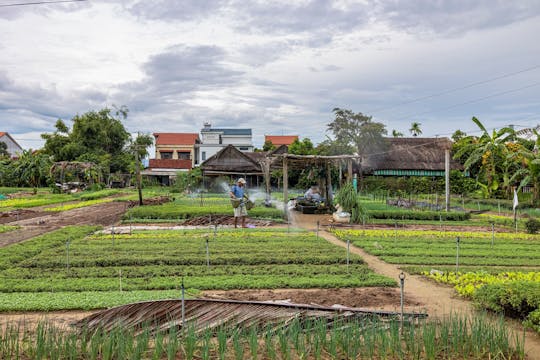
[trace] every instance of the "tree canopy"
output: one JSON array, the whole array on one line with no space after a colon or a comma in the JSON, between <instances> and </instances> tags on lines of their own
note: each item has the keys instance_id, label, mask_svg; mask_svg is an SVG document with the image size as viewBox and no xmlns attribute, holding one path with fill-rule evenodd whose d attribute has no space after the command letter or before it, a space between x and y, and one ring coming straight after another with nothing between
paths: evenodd
<instances>
[{"instance_id":1,"label":"tree canopy","mask_svg":"<svg viewBox=\"0 0 540 360\"><path fill-rule=\"evenodd\" d=\"M74 116L72 120L73 125L70 129L66 123L60 119L55 124L55 131L51 134L41 134L42 138L45 139L44 153L51 155L54 161L71 161L92 162L99 165L105 173L128 172L133 169L134 157L133 151L138 151L141 158L147 154L147 147L151 145L153 141L150 135L139 135L134 141L121 122L127 118L128 108L122 107L115 109L106 108L96 111L90 111L83 114Z\"/></svg>"}]
</instances>

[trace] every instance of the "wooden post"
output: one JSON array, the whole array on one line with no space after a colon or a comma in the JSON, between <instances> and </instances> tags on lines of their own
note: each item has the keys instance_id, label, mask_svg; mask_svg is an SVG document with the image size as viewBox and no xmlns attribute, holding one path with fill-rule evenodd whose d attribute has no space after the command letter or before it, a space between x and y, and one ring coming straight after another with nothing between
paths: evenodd
<instances>
[{"instance_id":1,"label":"wooden post","mask_svg":"<svg viewBox=\"0 0 540 360\"><path fill-rule=\"evenodd\" d=\"M353 178L353 166L352 159L349 158L347 161L348 172L348 176L347 180L350 182L352 182Z\"/></svg>"},{"instance_id":2,"label":"wooden post","mask_svg":"<svg viewBox=\"0 0 540 360\"><path fill-rule=\"evenodd\" d=\"M270 174L270 159L265 159L262 163L263 172L266 190L266 198L269 199L270 197L270 183L271 179Z\"/></svg>"},{"instance_id":3,"label":"wooden post","mask_svg":"<svg viewBox=\"0 0 540 360\"><path fill-rule=\"evenodd\" d=\"M445 207L447 213L450 209L450 150L448 147L445 151L445 188L446 202Z\"/></svg>"},{"instance_id":4,"label":"wooden post","mask_svg":"<svg viewBox=\"0 0 540 360\"><path fill-rule=\"evenodd\" d=\"M333 200L332 191L331 172L331 163L329 160L326 164L326 181L327 189L326 191L327 195L326 199L328 204L332 204Z\"/></svg>"},{"instance_id":5,"label":"wooden post","mask_svg":"<svg viewBox=\"0 0 540 360\"><path fill-rule=\"evenodd\" d=\"M139 153L138 151L139 147L135 147L136 163L136 178L138 193L139 202L139 206L143 206L142 189L142 185L140 167Z\"/></svg>"},{"instance_id":6,"label":"wooden post","mask_svg":"<svg viewBox=\"0 0 540 360\"><path fill-rule=\"evenodd\" d=\"M284 155L283 160L283 195L284 201L285 211L287 211L288 195L288 168L287 159L286 155Z\"/></svg>"}]
</instances>

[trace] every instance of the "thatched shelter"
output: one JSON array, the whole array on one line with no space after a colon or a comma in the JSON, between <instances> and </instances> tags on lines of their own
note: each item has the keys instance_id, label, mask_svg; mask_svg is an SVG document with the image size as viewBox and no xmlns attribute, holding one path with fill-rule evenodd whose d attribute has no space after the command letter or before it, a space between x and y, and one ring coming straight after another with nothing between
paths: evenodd
<instances>
[{"instance_id":1,"label":"thatched shelter","mask_svg":"<svg viewBox=\"0 0 540 360\"><path fill-rule=\"evenodd\" d=\"M363 174L368 174L390 176L445 176L445 153L451 149L452 143L450 139L446 138L426 138L408 137L406 138L387 138L387 148L379 153L369 154L363 157L361 166ZM450 169L455 170L462 170L463 168L459 162L450 159Z\"/></svg>"},{"instance_id":2,"label":"thatched shelter","mask_svg":"<svg viewBox=\"0 0 540 360\"><path fill-rule=\"evenodd\" d=\"M58 183L63 183L67 181L72 181L82 182L90 184L101 181L102 173L100 166L92 162L62 161L53 163L50 169L51 176L54 181Z\"/></svg>"}]
</instances>

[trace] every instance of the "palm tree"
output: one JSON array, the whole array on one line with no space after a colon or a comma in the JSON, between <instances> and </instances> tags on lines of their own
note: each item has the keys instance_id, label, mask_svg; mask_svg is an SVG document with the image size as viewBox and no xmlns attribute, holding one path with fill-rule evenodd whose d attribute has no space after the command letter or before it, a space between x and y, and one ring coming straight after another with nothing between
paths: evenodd
<instances>
[{"instance_id":1,"label":"palm tree","mask_svg":"<svg viewBox=\"0 0 540 360\"><path fill-rule=\"evenodd\" d=\"M394 138L398 137L402 137L404 136L403 133L402 133L397 130L393 129L392 131L392 135Z\"/></svg>"},{"instance_id":2,"label":"palm tree","mask_svg":"<svg viewBox=\"0 0 540 360\"><path fill-rule=\"evenodd\" d=\"M422 123L414 122L411 124L411 128L409 130L411 134L415 137L422 134L422 131L420 127Z\"/></svg>"}]
</instances>

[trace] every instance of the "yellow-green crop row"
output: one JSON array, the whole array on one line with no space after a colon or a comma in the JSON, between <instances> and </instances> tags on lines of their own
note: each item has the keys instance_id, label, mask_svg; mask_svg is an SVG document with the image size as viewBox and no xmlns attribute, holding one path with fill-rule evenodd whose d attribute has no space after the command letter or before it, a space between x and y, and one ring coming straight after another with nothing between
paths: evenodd
<instances>
[{"instance_id":1,"label":"yellow-green crop row","mask_svg":"<svg viewBox=\"0 0 540 360\"><path fill-rule=\"evenodd\" d=\"M62 205L63 206L52 207L44 209L46 211L56 212L69 210L79 208L90 206L98 204L105 203L113 201L113 199L109 199L105 198L106 199L100 199L84 201Z\"/></svg>"},{"instance_id":2,"label":"yellow-green crop row","mask_svg":"<svg viewBox=\"0 0 540 360\"><path fill-rule=\"evenodd\" d=\"M507 283L517 281L528 281L540 283L540 272L505 272L497 274L490 274L486 272L471 272L467 273L443 272L425 272L422 274L438 282L453 285L457 292L461 295L470 298L472 298L477 289L488 284L496 284Z\"/></svg>"},{"instance_id":3,"label":"yellow-green crop row","mask_svg":"<svg viewBox=\"0 0 540 360\"><path fill-rule=\"evenodd\" d=\"M349 237L368 237L389 238L393 238L397 237L402 238L424 238L428 237L433 238L450 238L454 237L467 238L488 239L492 239L492 233L489 231L450 231L428 230L402 230L386 229L382 230L374 229L359 229L357 230L333 230L334 234L341 239L345 239ZM540 240L540 235L533 234L502 232L498 232L495 234L497 239L520 240Z\"/></svg>"},{"instance_id":4,"label":"yellow-green crop row","mask_svg":"<svg viewBox=\"0 0 540 360\"><path fill-rule=\"evenodd\" d=\"M4 225L0 225L0 233L2 233L14 230L19 228L19 226Z\"/></svg>"},{"instance_id":5,"label":"yellow-green crop row","mask_svg":"<svg viewBox=\"0 0 540 360\"><path fill-rule=\"evenodd\" d=\"M50 194L44 197L40 195L33 197L25 197L9 199L4 200L0 201L0 209L5 208L25 208L34 207L53 204L63 202L72 201L73 199L71 195L52 195Z\"/></svg>"}]
</instances>

